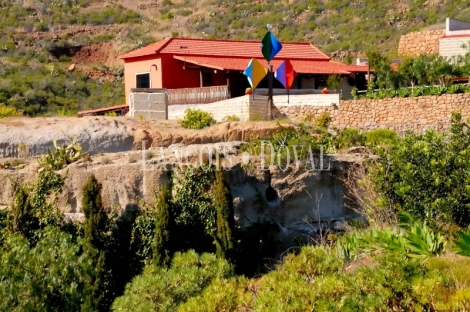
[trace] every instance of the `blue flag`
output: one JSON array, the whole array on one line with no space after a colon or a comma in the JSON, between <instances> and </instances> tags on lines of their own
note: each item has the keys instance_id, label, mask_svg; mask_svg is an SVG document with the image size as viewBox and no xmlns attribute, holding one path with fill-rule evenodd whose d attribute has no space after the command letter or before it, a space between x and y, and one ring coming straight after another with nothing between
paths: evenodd
<instances>
[{"instance_id":1,"label":"blue flag","mask_svg":"<svg viewBox=\"0 0 470 312\"><path fill-rule=\"evenodd\" d=\"M275 37L270 31L268 31L262 40L261 49L262 49L262 53L264 57L268 62L272 60L281 50L282 49L282 45Z\"/></svg>"}]
</instances>

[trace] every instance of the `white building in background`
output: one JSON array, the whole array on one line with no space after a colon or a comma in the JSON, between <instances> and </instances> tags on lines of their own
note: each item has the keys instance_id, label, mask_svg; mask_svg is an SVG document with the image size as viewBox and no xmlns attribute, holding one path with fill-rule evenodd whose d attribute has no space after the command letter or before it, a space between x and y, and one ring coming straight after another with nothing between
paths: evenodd
<instances>
[{"instance_id":1,"label":"white building in background","mask_svg":"<svg viewBox=\"0 0 470 312\"><path fill-rule=\"evenodd\" d=\"M457 20L450 18L446 18L446 26L445 35L439 39L439 55L450 58L455 56L464 55L468 52L470 52L470 23Z\"/></svg>"}]
</instances>

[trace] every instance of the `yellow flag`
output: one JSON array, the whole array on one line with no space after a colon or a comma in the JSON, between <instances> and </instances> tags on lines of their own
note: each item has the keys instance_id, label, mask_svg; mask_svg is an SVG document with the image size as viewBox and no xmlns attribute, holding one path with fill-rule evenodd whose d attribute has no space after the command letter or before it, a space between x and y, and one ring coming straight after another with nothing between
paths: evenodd
<instances>
[{"instance_id":1,"label":"yellow flag","mask_svg":"<svg viewBox=\"0 0 470 312\"><path fill-rule=\"evenodd\" d=\"M253 57L248 66L244 72L248 79L252 88L255 89L261 80L265 77L267 73L267 69L265 69L261 63L254 58Z\"/></svg>"}]
</instances>

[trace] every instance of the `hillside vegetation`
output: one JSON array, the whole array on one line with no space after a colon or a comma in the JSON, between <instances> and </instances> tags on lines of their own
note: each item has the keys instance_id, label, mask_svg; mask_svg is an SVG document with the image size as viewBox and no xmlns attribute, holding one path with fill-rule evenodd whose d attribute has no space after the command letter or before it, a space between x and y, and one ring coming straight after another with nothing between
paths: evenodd
<instances>
[{"instance_id":1,"label":"hillside vegetation","mask_svg":"<svg viewBox=\"0 0 470 312\"><path fill-rule=\"evenodd\" d=\"M122 63L116 59L118 55L170 36L183 36L203 38L244 39L260 40L266 31L266 24L271 23L276 36L283 41L310 41L326 53L342 51L352 53L334 53L344 62L352 62L355 53L378 49L389 56L395 53L400 35L444 22L447 16L470 21L470 3L454 0L383 0L379 1L319 0L300 1L292 0L275 1L169 0L117 1L73 0L0 0L0 104L13 107L27 115L72 114L78 110L105 106L123 103ZM100 52L111 57L97 63L93 55L80 60L77 72L66 73L66 69L76 60L69 47L86 46L106 42L112 44L112 49L107 48ZM90 70L97 70L108 73L113 79L105 81L89 74Z\"/></svg>"}]
</instances>

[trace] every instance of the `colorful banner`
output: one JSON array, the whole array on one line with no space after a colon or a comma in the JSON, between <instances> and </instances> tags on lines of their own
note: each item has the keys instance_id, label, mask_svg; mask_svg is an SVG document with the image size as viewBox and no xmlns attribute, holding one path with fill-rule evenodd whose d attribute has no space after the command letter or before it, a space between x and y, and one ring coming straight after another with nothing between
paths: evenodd
<instances>
[{"instance_id":1,"label":"colorful banner","mask_svg":"<svg viewBox=\"0 0 470 312\"><path fill-rule=\"evenodd\" d=\"M293 68L293 67L289 60L286 60L278 67L274 74L274 77L284 86L286 90L289 90L292 86L294 80L297 75L297 74Z\"/></svg>"},{"instance_id":2,"label":"colorful banner","mask_svg":"<svg viewBox=\"0 0 470 312\"><path fill-rule=\"evenodd\" d=\"M266 76L267 72L267 71L260 62L253 58L252 58L248 65L248 66L242 74L246 75L250 84L252 89L255 89L261 80Z\"/></svg>"},{"instance_id":3,"label":"colorful banner","mask_svg":"<svg viewBox=\"0 0 470 312\"><path fill-rule=\"evenodd\" d=\"M268 31L262 40L261 49L262 49L262 53L264 57L268 62L272 60L275 56L277 54L281 51L282 47L282 45L275 37L270 31Z\"/></svg>"}]
</instances>

